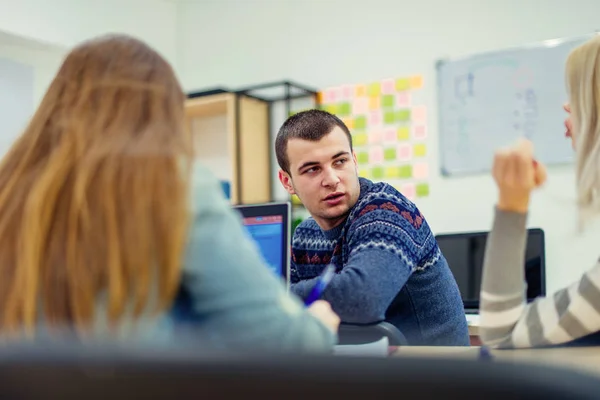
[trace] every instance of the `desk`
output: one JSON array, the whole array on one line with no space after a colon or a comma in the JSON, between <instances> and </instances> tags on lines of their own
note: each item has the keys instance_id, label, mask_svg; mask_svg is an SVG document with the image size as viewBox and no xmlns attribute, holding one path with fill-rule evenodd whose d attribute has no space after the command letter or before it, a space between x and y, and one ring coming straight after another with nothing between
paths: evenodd
<instances>
[{"instance_id":1,"label":"desk","mask_svg":"<svg viewBox=\"0 0 600 400\"><path fill-rule=\"evenodd\" d=\"M534 364L550 365L560 367L572 368L581 371L591 373L596 375L600 375L600 347L566 347L562 348L540 349L496 350L490 351L495 359L510 362L520 362ZM394 357L419 357L456 358L477 359L479 355L479 347L431 347L408 346L404 347L398 347L391 355Z\"/></svg>"}]
</instances>

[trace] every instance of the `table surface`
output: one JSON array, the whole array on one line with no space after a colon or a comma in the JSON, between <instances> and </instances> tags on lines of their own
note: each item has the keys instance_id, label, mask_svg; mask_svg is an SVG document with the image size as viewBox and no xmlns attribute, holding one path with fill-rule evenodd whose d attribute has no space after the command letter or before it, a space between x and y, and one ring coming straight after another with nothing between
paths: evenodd
<instances>
[{"instance_id":1,"label":"table surface","mask_svg":"<svg viewBox=\"0 0 600 400\"><path fill-rule=\"evenodd\" d=\"M561 347L563 348L536 349L494 350L490 351L494 359L512 362L519 362L558 366L561 367L573 368L581 371L600 375L600 347ZM431 347L408 346L395 348L391 355L394 357L408 356L413 357L443 357L476 359L479 357L480 348L475 346L471 347Z\"/></svg>"}]
</instances>

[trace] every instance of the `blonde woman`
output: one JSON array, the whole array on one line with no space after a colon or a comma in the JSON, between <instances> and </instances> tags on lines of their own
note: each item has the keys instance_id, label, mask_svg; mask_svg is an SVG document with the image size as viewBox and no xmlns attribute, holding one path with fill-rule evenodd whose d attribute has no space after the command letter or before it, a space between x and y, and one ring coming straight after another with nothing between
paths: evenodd
<instances>
[{"instance_id":1,"label":"blonde woman","mask_svg":"<svg viewBox=\"0 0 600 400\"><path fill-rule=\"evenodd\" d=\"M513 148L498 152L494 159L493 175L499 190L495 219L486 250L481 293L481 336L484 343L495 348L521 348L562 344L583 338L590 339L592 334L600 331L600 262L582 276L579 281L555 293L550 297L538 299L527 305L524 298L523 266L526 238L526 223L530 193L546 180L545 166L534 162L534 150L530 142L523 140ZM565 108L569 116L565 122L566 136L570 138L576 155L577 198L581 216L585 217L600 211L600 82L600 37L595 37L572 51L566 63L566 73L569 101Z\"/></svg>"},{"instance_id":2,"label":"blonde woman","mask_svg":"<svg viewBox=\"0 0 600 400\"><path fill-rule=\"evenodd\" d=\"M81 338L166 339L176 343L177 320L174 316L174 300L180 288L188 294L198 338L204 338L207 346L286 351L331 351L339 320L326 303L320 301L307 311L298 299L288 296L283 285L268 270L254 246L247 240L240 221L223 196L217 179L206 169L194 163L190 139L184 128L184 95L170 65L155 51L132 37L114 35L87 41L69 53L23 134L16 141L0 165L0 337L35 337L41 333L70 332Z\"/></svg>"}]
</instances>

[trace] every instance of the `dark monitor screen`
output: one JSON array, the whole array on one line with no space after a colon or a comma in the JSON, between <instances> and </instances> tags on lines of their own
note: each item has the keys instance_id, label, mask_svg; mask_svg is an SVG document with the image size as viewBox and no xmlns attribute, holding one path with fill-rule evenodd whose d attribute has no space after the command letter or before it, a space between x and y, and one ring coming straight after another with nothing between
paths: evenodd
<instances>
[{"instance_id":1,"label":"dark monitor screen","mask_svg":"<svg viewBox=\"0 0 600 400\"><path fill-rule=\"evenodd\" d=\"M469 232L471 233L448 234L440 234L436 236L438 244L451 269L459 287L465 308L472 309L478 309L484 257L488 232ZM524 278L527 284L527 300L531 301L537 297L545 295L545 243L543 230L536 228L528 229L526 251L524 262Z\"/></svg>"}]
</instances>

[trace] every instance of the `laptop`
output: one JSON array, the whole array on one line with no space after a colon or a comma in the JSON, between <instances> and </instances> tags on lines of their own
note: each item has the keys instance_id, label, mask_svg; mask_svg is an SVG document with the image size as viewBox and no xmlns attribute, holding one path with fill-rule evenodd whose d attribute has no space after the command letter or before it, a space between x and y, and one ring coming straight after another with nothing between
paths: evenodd
<instances>
[{"instance_id":1,"label":"laptop","mask_svg":"<svg viewBox=\"0 0 600 400\"><path fill-rule=\"evenodd\" d=\"M249 235L256 243L269 269L278 277L283 280L289 289L290 278L291 216L291 204L288 202L278 202L276 203L268 203L248 205L241 205L233 206L241 215L243 223Z\"/></svg>"},{"instance_id":2,"label":"laptop","mask_svg":"<svg viewBox=\"0 0 600 400\"><path fill-rule=\"evenodd\" d=\"M484 258L488 232L474 232L436 235L437 242L450 267L458 284L467 317L471 314L475 320L478 315L480 303L480 291ZM527 231L526 253L524 259L524 278L527 284L527 301L530 302L537 297L546 295L545 278L545 245L544 230L537 228L532 228Z\"/></svg>"}]
</instances>

